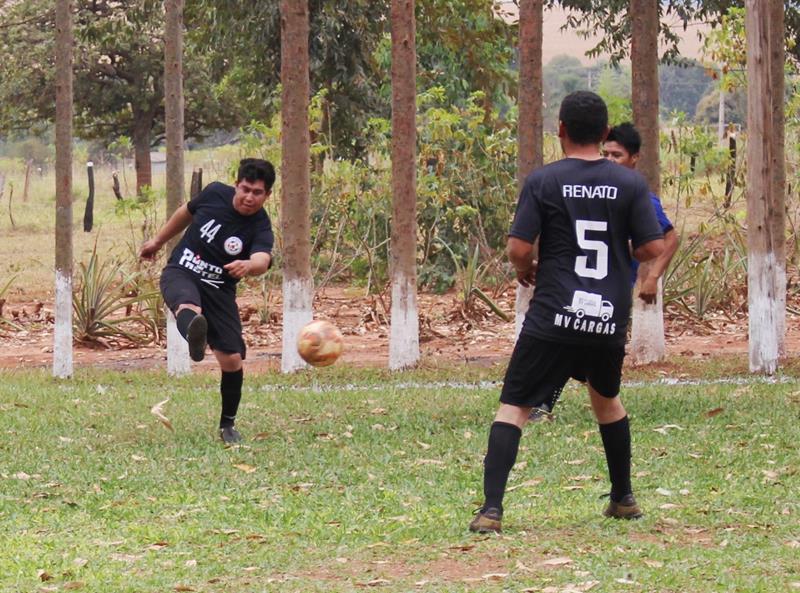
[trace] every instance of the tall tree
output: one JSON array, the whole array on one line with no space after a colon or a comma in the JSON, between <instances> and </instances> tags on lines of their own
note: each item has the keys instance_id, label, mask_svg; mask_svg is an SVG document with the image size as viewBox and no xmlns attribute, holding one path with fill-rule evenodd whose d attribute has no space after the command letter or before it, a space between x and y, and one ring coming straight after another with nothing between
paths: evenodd
<instances>
[{"instance_id":1,"label":"tall tree","mask_svg":"<svg viewBox=\"0 0 800 593\"><path fill-rule=\"evenodd\" d=\"M305 366L297 351L297 338L302 327L311 320L314 288L310 262L310 153L309 112L310 81L309 76L309 13L307 0L280 0L281 31L282 131L281 199L281 226L283 238L283 342L281 367L283 372L292 372Z\"/></svg>"},{"instance_id":2,"label":"tall tree","mask_svg":"<svg viewBox=\"0 0 800 593\"><path fill-rule=\"evenodd\" d=\"M784 110L784 58L785 54L783 34L784 10L781 0L747 0L745 22L747 45L748 112L747 171L748 272L749 337L749 365L751 371L772 374L777 370L784 340L786 283L785 262L785 217Z\"/></svg>"},{"instance_id":3,"label":"tall tree","mask_svg":"<svg viewBox=\"0 0 800 593\"><path fill-rule=\"evenodd\" d=\"M73 109L73 0L57 0L55 8L55 61L57 68L55 91L56 115L56 219L55 246L55 319L53 361L53 375L58 378L69 378L73 372L72 343L72 286L73 264L72 223L72 131Z\"/></svg>"},{"instance_id":4,"label":"tall tree","mask_svg":"<svg viewBox=\"0 0 800 593\"><path fill-rule=\"evenodd\" d=\"M134 145L138 188L151 184L150 151L164 136L164 106L163 61L164 12L161 0L119 0L114 2L90 0L74 0L76 53L74 99L76 114L75 131L81 138L101 140L110 144L121 136L131 137ZM0 63L0 130L28 130L52 121L54 114L51 98L56 75L54 43L52 36L54 12L50 0L18 0L0 14L0 52L5 57ZM191 45L187 52L187 103L186 132L188 136L200 138L207 132L241 123L239 110L232 104L235 96L222 96L207 67L212 50Z\"/></svg>"},{"instance_id":5,"label":"tall tree","mask_svg":"<svg viewBox=\"0 0 800 593\"><path fill-rule=\"evenodd\" d=\"M419 359L419 321L417 305L416 274L416 238L417 232L416 211L416 56L414 0L392 0L391 14L392 66L392 140L391 144L393 208L391 238L391 263L392 293L389 368L400 369L415 365Z\"/></svg>"},{"instance_id":6,"label":"tall tree","mask_svg":"<svg viewBox=\"0 0 800 593\"><path fill-rule=\"evenodd\" d=\"M183 90L184 0L165 0L164 61L164 96L166 144L166 221L184 203L184 94ZM179 333L174 315L168 310L167 315L167 372L172 375L181 375L189 373L191 369L188 344ZM179 238L175 237L167 244L167 250L171 252Z\"/></svg>"},{"instance_id":7,"label":"tall tree","mask_svg":"<svg viewBox=\"0 0 800 593\"><path fill-rule=\"evenodd\" d=\"M522 188L525 179L533 169L543 165L543 77L542 54L543 32L543 0L520 0L519 11L519 81L518 102L519 108L518 131L518 155L517 176L518 188ZM516 290L515 317L515 336L519 335L526 312L533 295L533 288L518 285Z\"/></svg>"},{"instance_id":8,"label":"tall tree","mask_svg":"<svg viewBox=\"0 0 800 593\"><path fill-rule=\"evenodd\" d=\"M658 194L660 187L659 143L659 95L658 58L659 0L630 0L631 22L632 104L634 121L642 137L642 146L637 167L647 180L650 191ZM632 311L631 356L634 363L647 363L663 359L665 351L662 292L660 280L655 304L647 304L641 299L635 297ZM645 277L650 263L643 263L639 272L639 278ZM635 292L640 288L638 280Z\"/></svg>"}]
</instances>

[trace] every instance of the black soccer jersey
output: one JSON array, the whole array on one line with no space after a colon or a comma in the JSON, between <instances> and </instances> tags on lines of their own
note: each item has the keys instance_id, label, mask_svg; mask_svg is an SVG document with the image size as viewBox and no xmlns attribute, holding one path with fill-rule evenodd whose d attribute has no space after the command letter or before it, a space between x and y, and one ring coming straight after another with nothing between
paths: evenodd
<instances>
[{"instance_id":1,"label":"black soccer jersey","mask_svg":"<svg viewBox=\"0 0 800 593\"><path fill-rule=\"evenodd\" d=\"M663 236L650 201L647 184L641 175L605 159L590 161L572 158L565 158L534 171L526 180L520 195L514 220L509 235L531 243L539 236L539 257L534 296L523 324L522 332L543 339L576 344L624 344L632 297L630 283L631 256L628 242L630 237L634 248Z\"/></svg>"},{"instance_id":2,"label":"black soccer jersey","mask_svg":"<svg viewBox=\"0 0 800 593\"><path fill-rule=\"evenodd\" d=\"M253 252L271 252L274 240L270 219L263 208L251 216L240 215L233 207L234 187L218 182L210 184L186 205L194 218L168 260L168 264L194 272L200 281L217 288L233 288L238 281L224 270L224 266L232 261L248 259Z\"/></svg>"}]
</instances>

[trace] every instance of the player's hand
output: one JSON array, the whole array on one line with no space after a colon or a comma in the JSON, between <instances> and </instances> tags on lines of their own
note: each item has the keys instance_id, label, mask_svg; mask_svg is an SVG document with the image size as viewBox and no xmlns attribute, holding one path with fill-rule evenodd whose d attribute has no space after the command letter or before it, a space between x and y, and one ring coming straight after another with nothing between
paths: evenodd
<instances>
[{"instance_id":1,"label":"player's hand","mask_svg":"<svg viewBox=\"0 0 800 593\"><path fill-rule=\"evenodd\" d=\"M531 266L526 270L516 270L516 274L517 280L522 287L528 287L533 285L535 280L535 274L539 263L535 260L531 262Z\"/></svg>"},{"instance_id":2,"label":"player's hand","mask_svg":"<svg viewBox=\"0 0 800 593\"><path fill-rule=\"evenodd\" d=\"M638 297L648 304L652 304L656 302L658 289L658 278L653 278L649 276L643 280L641 284Z\"/></svg>"},{"instance_id":3,"label":"player's hand","mask_svg":"<svg viewBox=\"0 0 800 593\"><path fill-rule=\"evenodd\" d=\"M157 253L161 247L161 243L154 239L150 239L144 243L140 249L139 253L139 257L145 260L152 261Z\"/></svg>"},{"instance_id":4,"label":"player's hand","mask_svg":"<svg viewBox=\"0 0 800 593\"><path fill-rule=\"evenodd\" d=\"M228 273L228 274L234 278L239 279L249 274L252 268L252 263L248 260L234 260L223 267Z\"/></svg>"}]
</instances>

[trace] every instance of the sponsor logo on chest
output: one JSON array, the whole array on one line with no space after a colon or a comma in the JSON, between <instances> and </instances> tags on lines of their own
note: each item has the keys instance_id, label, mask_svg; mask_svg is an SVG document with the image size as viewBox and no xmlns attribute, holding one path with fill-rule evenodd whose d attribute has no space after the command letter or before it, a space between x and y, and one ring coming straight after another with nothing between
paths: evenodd
<instances>
[{"instance_id":1,"label":"sponsor logo on chest","mask_svg":"<svg viewBox=\"0 0 800 593\"><path fill-rule=\"evenodd\" d=\"M224 243L224 249L227 254L233 256L237 255L241 253L243 248L243 243L241 239L235 236L231 236L226 239Z\"/></svg>"}]
</instances>

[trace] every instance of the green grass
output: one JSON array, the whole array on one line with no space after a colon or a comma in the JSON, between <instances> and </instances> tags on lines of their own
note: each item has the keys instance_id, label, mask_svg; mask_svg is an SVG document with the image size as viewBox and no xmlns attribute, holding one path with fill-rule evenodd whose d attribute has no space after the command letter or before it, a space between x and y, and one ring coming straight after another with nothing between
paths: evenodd
<instances>
[{"instance_id":1,"label":"green grass","mask_svg":"<svg viewBox=\"0 0 800 593\"><path fill-rule=\"evenodd\" d=\"M416 591L680 592L731 591L785 592L800 586L800 478L797 473L800 403L797 381L776 384L635 387L623 391L634 429L634 486L647 515L636 523L601 519L606 471L600 441L584 395L575 384L567 389L556 421L527 428L506 499L505 533L498 537L472 537L465 528L481 498L481 464L488 425L496 405L497 389L492 386L426 388L420 381L447 381L447 371L399 375L338 369L332 374L248 375L240 419L247 445L225 450L214 436L218 407L216 378L206 375L172 381L159 373L106 373L83 371L70 382L56 382L42 372L5 373L0 384L0 409L4 418L0 457L0 591L197 592ZM169 433L148 410L168 396L164 411L176 429Z\"/></svg>"}]
</instances>

